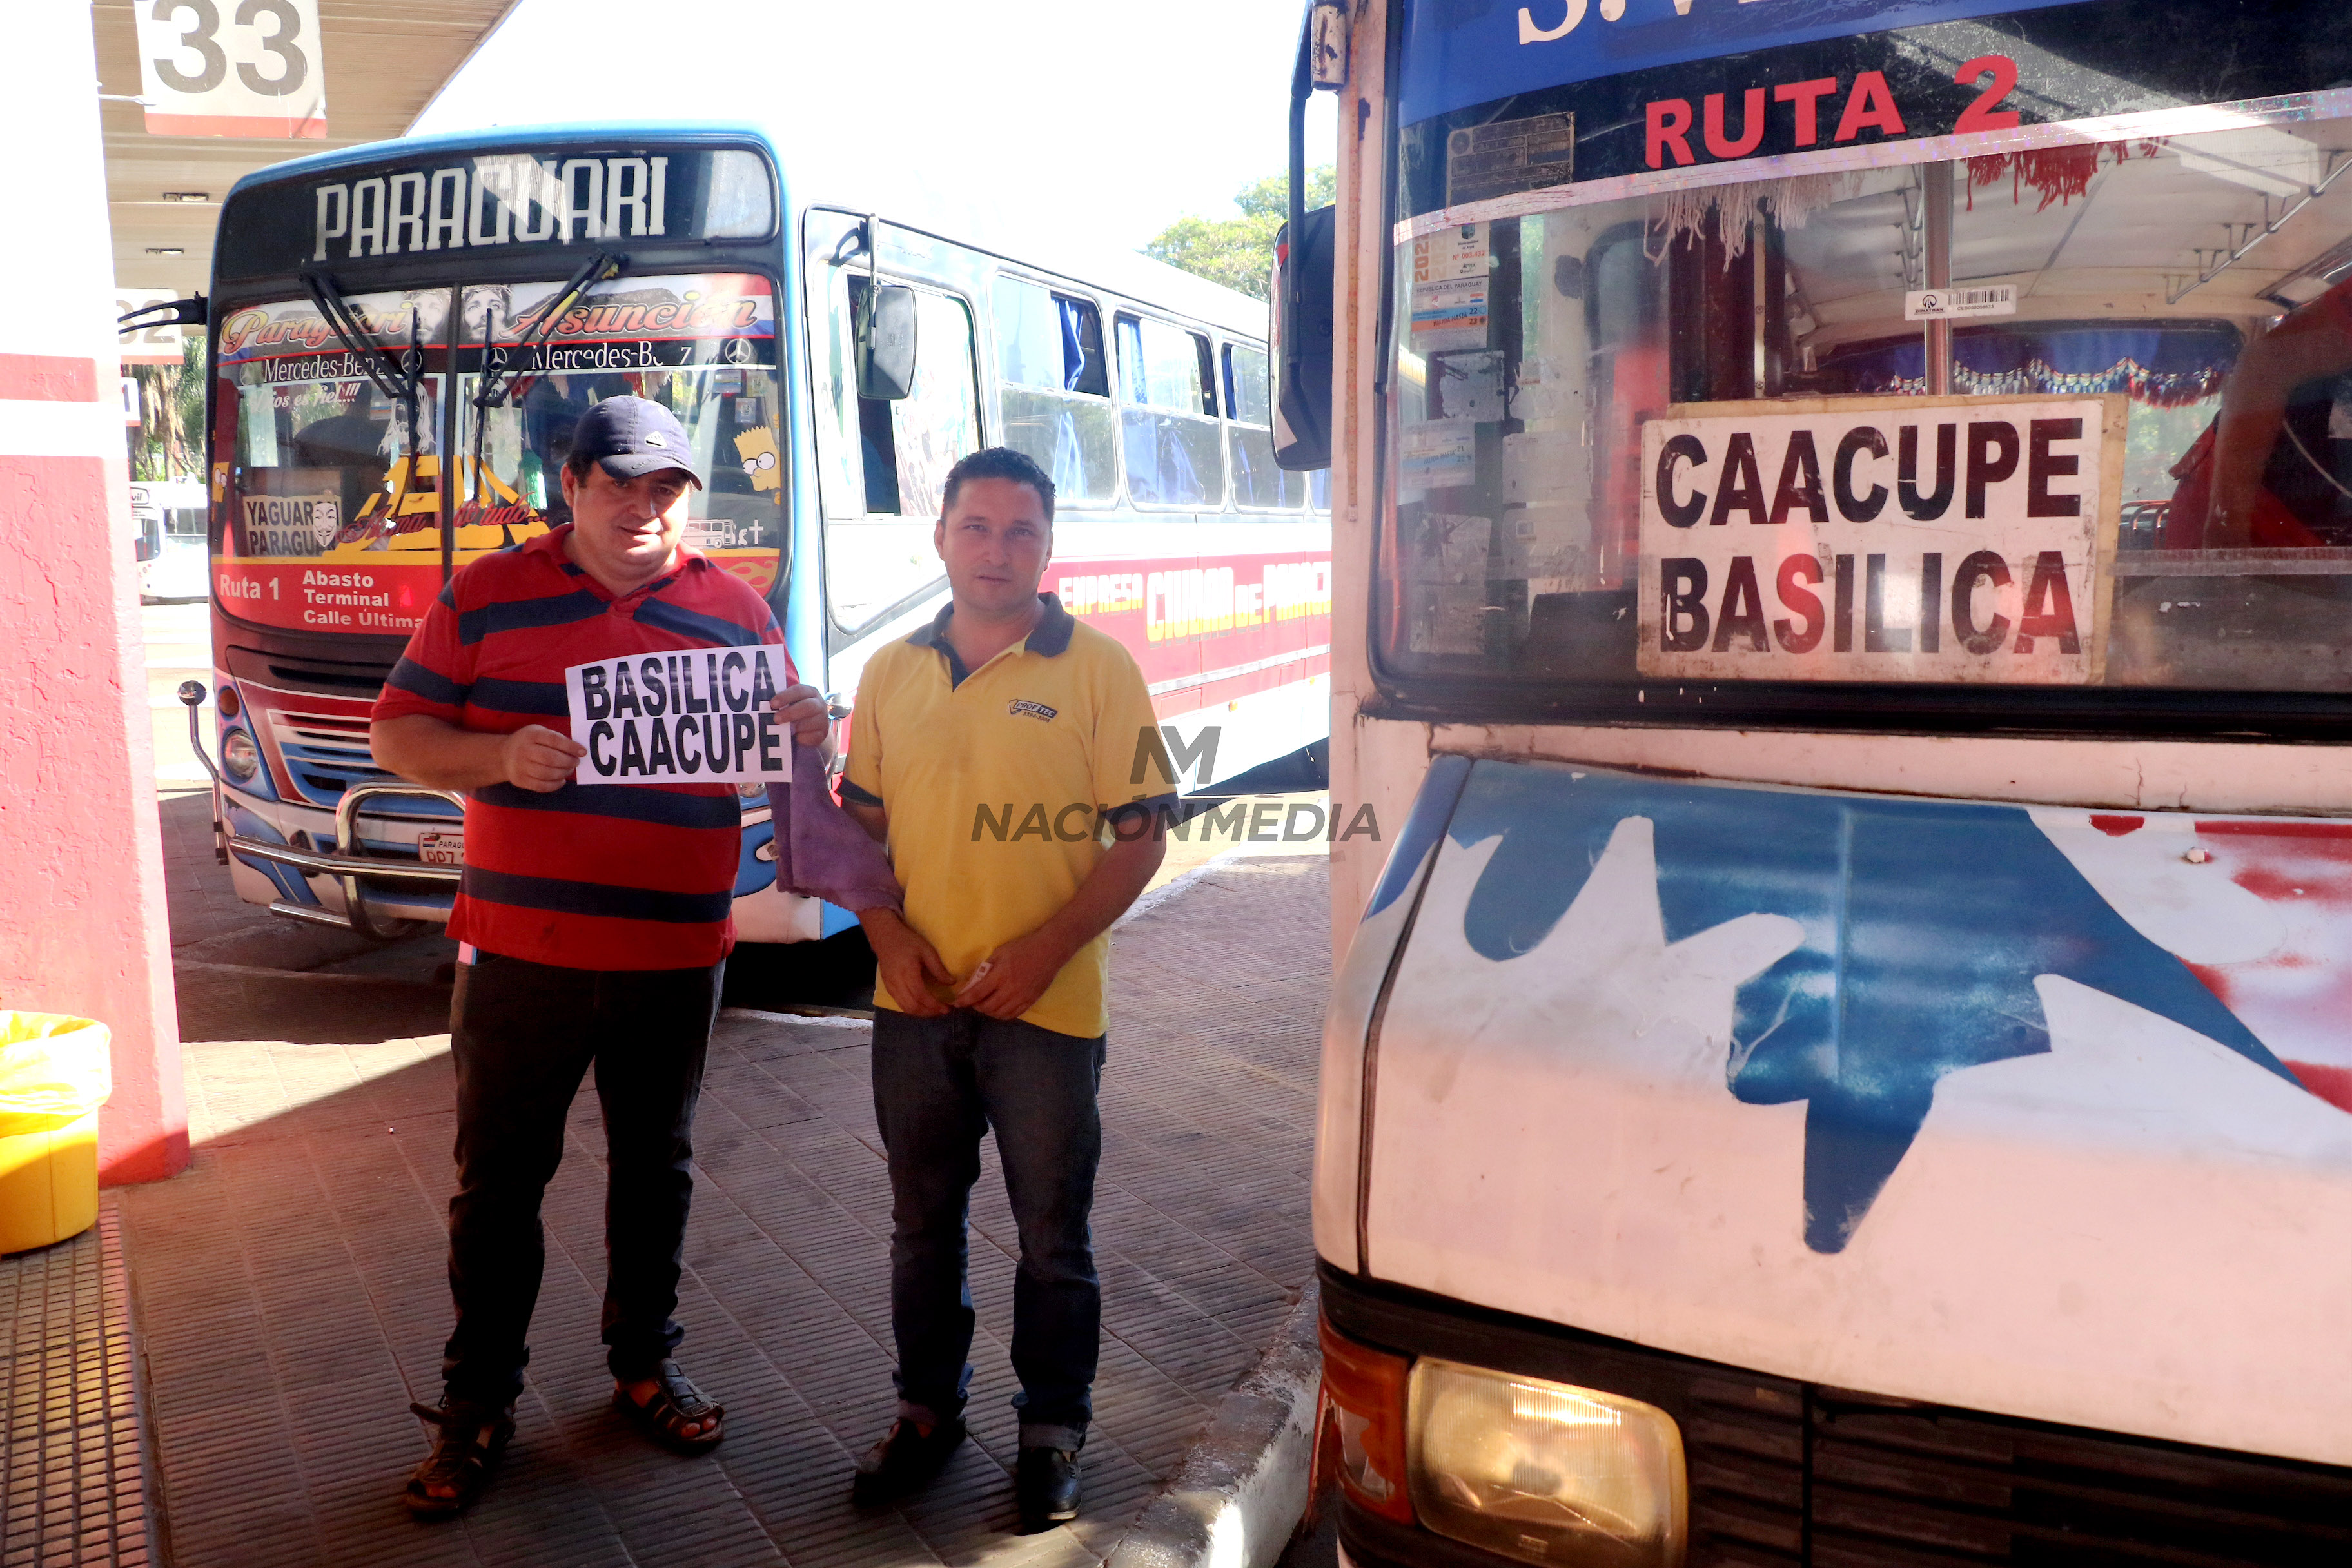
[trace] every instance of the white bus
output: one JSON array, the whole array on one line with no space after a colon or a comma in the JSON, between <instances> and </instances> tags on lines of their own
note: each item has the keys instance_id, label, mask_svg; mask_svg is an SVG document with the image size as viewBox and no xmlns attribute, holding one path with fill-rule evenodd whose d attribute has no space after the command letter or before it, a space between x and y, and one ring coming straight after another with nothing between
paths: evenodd
<instances>
[{"instance_id":1,"label":"white bus","mask_svg":"<svg viewBox=\"0 0 2352 1568\"><path fill-rule=\"evenodd\" d=\"M1334 82L1343 126L1338 211L1297 216L1285 354L1331 347L1333 403L1295 374L1282 391L1293 432L1330 431L1337 508L1333 795L1401 826L1388 846L1335 845L1334 920L1347 949L1327 1029L1313 1205L1326 1340L1326 1473L1337 1473L1343 1562L1377 1565L2307 1564L2352 1561L2352 25L2340 4L1959 0L1853 5L1707 0L1354 1L1315 8L1296 91Z\"/></svg>"}]
</instances>

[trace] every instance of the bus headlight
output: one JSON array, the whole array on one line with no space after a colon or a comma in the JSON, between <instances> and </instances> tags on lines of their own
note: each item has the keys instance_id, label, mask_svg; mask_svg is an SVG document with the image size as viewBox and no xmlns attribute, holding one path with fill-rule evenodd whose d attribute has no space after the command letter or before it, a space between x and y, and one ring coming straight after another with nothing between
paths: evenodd
<instances>
[{"instance_id":1,"label":"bus headlight","mask_svg":"<svg viewBox=\"0 0 2352 1568\"><path fill-rule=\"evenodd\" d=\"M1617 1568L1676 1568L1684 1560L1687 1522L1687 1492L1680 1430L1665 1412L1641 1402L1588 1389L1424 1357L1412 1367L1409 1394L1408 1481L1412 1503L1423 1524L1434 1531L1531 1564L1609 1564Z\"/></svg>"},{"instance_id":2,"label":"bus headlight","mask_svg":"<svg viewBox=\"0 0 2352 1568\"><path fill-rule=\"evenodd\" d=\"M221 745L221 765L224 773L239 783L250 782L257 773L261 766L257 744L247 732L240 729L230 729L224 731Z\"/></svg>"}]
</instances>

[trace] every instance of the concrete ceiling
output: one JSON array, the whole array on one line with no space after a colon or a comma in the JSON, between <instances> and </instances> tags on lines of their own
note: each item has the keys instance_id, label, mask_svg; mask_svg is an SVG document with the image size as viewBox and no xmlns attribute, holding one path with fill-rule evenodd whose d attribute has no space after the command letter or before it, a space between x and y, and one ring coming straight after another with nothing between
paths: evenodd
<instances>
[{"instance_id":1,"label":"concrete ceiling","mask_svg":"<svg viewBox=\"0 0 2352 1568\"><path fill-rule=\"evenodd\" d=\"M323 141L170 137L149 134L141 105L116 100L101 103L117 287L126 289L169 289L183 296L206 289L219 202L238 177L270 164L338 147L399 137L520 0L320 0L328 135ZM142 92L131 0L92 0L100 93L133 99ZM166 192L206 192L203 204L166 203ZM180 247L180 257L150 255L150 247Z\"/></svg>"}]
</instances>

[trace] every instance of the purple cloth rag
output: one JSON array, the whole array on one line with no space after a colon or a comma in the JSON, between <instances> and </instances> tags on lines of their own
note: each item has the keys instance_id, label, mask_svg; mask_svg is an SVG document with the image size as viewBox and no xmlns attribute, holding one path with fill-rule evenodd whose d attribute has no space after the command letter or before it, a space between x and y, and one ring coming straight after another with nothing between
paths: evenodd
<instances>
[{"instance_id":1,"label":"purple cloth rag","mask_svg":"<svg viewBox=\"0 0 2352 1568\"><path fill-rule=\"evenodd\" d=\"M772 784L768 793L774 832L778 887L786 892L820 898L854 913L875 908L903 909L903 893L882 848L834 798L824 761L814 748L793 742L793 776L789 790L780 795Z\"/></svg>"}]
</instances>

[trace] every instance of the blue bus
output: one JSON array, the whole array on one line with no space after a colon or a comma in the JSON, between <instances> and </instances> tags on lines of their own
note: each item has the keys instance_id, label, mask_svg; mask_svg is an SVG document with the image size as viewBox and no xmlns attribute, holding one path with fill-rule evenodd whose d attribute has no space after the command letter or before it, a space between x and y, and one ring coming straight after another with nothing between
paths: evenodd
<instances>
[{"instance_id":1,"label":"blue bus","mask_svg":"<svg viewBox=\"0 0 2352 1568\"><path fill-rule=\"evenodd\" d=\"M1338 1483L1342 1560L1357 1564L2309 1564L2352 1562L2352 10L2314 0L1351 0L1310 10L1293 92L1341 94L1338 205L1294 215L1280 287L1283 451L1304 462L1328 438L1337 531L1332 789L1402 828L1381 854L1334 846L1338 975L1326 1039L1314 1197L1326 1357L1319 1454Z\"/></svg>"},{"instance_id":2,"label":"blue bus","mask_svg":"<svg viewBox=\"0 0 2352 1568\"><path fill-rule=\"evenodd\" d=\"M625 393L660 400L681 417L709 485L693 493L687 541L769 597L803 677L846 696L870 651L934 616L947 587L930 537L947 468L981 445L1016 446L1055 475L1061 500L1049 590L1134 650L1195 789L1321 743L1328 721L1329 521L1316 485L1274 463L1263 304L1133 255L1073 260L987 248L793 187L790 165L755 128L632 124L506 131L361 146L281 164L240 181L222 205L210 301L183 302L208 326L209 574L217 689L216 840L244 897L285 916L394 938L446 918L463 866L463 800L391 779L367 752L368 710L414 627L452 572L565 521L558 475L573 422L598 399ZM748 942L861 942L847 913L777 889L764 797L749 785L735 928Z\"/></svg>"}]
</instances>

